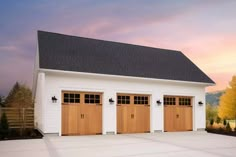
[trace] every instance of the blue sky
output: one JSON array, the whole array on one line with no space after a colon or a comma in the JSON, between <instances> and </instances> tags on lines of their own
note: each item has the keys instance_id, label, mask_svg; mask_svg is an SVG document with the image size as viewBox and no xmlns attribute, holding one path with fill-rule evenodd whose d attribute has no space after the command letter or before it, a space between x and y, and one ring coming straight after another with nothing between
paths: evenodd
<instances>
[{"instance_id":1,"label":"blue sky","mask_svg":"<svg viewBox=\"0 0 236 157\"><path fill-rule=\"evenodd\" d=\"M98 0L94 1L88 0L84 1L74 0L69 0L65 1L59 0L17 1L9 0L7 1L0 1L0 72L0 95L6 95L16 81L24 83L30 87L32 86L34 59L37 48L37 30L42 30L80 36L130 43L163 48L180 50L194 62L218 84L214 87L208 88L208 91L220 90L225 88L232 75L236 74L236 17L236 0L183 0L179 1L171 0L165 1L151 0L141 1L137 0L115 1Z\"/></svg>"}]
</instances>

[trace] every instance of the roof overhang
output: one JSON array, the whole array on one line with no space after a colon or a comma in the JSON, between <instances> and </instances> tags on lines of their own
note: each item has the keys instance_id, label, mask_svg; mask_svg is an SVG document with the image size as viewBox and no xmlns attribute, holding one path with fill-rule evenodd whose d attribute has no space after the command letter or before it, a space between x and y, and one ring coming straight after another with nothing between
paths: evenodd
<instances>
[{"instance_id":1,"label":"roof overhang","mask_svg":"<svg viewBox=\"0 0 236 157\"><path fill-rule=\"evenodd\" d=\"M162 79L151 78L139 77L128 76L118 75L102 74L96 73L78 72L73 71L69 71L59 70L49 69L39 68L38 72L53 73L58 74L62 74L79 75L95 77L100 77L113 78L125 79L138 80L151 81L160 82L171 83L184 84L188 84L204 86L205 87L209 86L213 86L216 84L214 83L197 82L187 81L176 80Z\"/></svg>"}]
</instances>

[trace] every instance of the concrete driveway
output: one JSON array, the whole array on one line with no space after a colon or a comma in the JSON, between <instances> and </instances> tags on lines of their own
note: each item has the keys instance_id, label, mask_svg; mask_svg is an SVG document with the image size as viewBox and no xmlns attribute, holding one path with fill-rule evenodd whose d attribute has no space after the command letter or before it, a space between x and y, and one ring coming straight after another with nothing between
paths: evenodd
<instances>
[{"instance_id":1,"label":"concrete driveway","mask_svg":"<svg viewBox=\"0 0 236 157\"><path fill-rule=\"evenodd\" d=\"M236 138L234 137L211 134L204 132L179 132L177 133L166 133L144 134L109 135L85 136L70 136L66 137L48 136L43 139L35 140L25 140L3 141L0 142L0 156L3 157L158 157L189 157L217 157L221 156L226 157L236 157Z\"/></svg>"}]
</instances>

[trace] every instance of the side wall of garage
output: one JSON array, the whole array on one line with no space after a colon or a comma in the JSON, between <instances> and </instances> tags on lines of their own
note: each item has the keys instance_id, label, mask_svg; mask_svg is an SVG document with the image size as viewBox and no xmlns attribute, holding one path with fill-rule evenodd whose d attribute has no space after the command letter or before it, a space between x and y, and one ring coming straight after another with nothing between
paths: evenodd
<instances>
[{"instance_id":1,"label":"side wall of garage","mask_svg":"<svg viewBox=\"0 0 236 157\"><path fill-rule=\"evenodd\" d=\"M189 96L193 97L193 130L205 128L205 85L201 84L186 82L188 83L173 81L166 81L150 79L145 79L126 77L122 77L103 75L89 74L85 74L66 72L46 72L45 74L44 99L45 97L42 111L44 112L43 117L43 123L41 127L44 133L57 133L61 134L61 93L63 90L72 91L78 91L101 92L103 93L102 112L102 134L112 133L116 133L117 129L116 126L116 99L117 93L125 93L146 94L150 94L150 132L164 131L163 106L163 96L168 95ZM53 103L51 99L54 95L58 99L56 103ZM160 100L162 103L161 105L157 105L156 100ZM200 100L204 103L202 106L197 105ZM111 97L115 102L111 104L109 100Z\"/></svg>"}]
</instances>

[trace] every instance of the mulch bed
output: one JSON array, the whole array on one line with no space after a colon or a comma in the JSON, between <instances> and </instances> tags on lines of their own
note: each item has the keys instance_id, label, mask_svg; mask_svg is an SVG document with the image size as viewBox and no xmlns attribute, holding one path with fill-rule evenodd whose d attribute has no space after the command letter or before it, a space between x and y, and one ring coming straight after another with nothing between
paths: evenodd
<instances>
[{"instance_id":1,"label":"mulch bed","mask_svg":"<svg viewBox=\"0 0 236 157\"><path fill-rule=\"evenodd\" d=\"M4 138L1 134L0 137L0 141L5 140L13 140L28 139L42 139L43 137L43 135L36 129L28 129L24 130L21 134L21 131L18 129L10 129L8 135L4 136Z\"/></svg>"},{"instance_id":2,"label":"mulch bed","mask_svg":"<svg viewBox=\"0 0 236 157\"><path fill-rule=\"evenodd\" d=\"M218 129L212 128L206 128L206 130L208 133L212 133L217 134L231 136L235 136L236 138L236 131L226 131L225 129L219 128Z\"/></svg>"}]
</instances>

